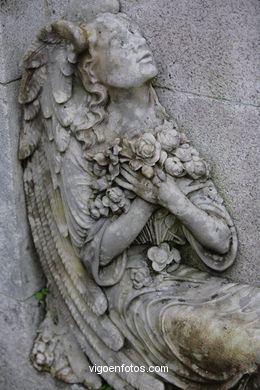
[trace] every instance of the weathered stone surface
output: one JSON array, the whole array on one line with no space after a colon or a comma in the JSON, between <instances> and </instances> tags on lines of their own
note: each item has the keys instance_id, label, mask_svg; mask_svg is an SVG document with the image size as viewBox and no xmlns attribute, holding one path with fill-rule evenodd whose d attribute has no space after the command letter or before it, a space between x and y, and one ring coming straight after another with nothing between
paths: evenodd
<instances>
[{"instance_id":1,"label":"weathered stone surface","mask_svg":"<svg viewBox=\"0 0 260 390\"><path fill-rule=\"evenodd\" d=\"M20 77L21 71L20 63L23 55L28 46L41 28L52 21L60 18L63 16L68 5L68 1L49 0L44 1L40 0L32 0L28 1L24 0L2 0L0 7L0 83L5 83Z\"/></svg>"},{"instance_id":2,"label":"weathered stone surface","mask_svg":"<svg viewBox=\"0 0 260 390\"><path fill-rule=\"evenodd\" d=\"M59 0L46 0L47 5L47 9L48 17L52 20L56 20L60 18L63 18L65 14L68 7L69 3L70 0L63 0L62 2Z\"/></svg>"},{"instance_id":3,"label":"weathered stone surface","mask_svg":"<svg viewBox=\"0 0 260 390\"><path fill-rule=\"evenodd\" d=\"M19 82L14 82L7 86L0 86L0 112L1 124L0 128L1 138L0 148L1 158L0 181L0 246L1 262L0 285L0 292L14 298L25 299L41 288L43 281L42 274L33 252L31 239L27 222L23 190L21 165L17 157L17 151L20 126L20 109L17 100Z\"/></svg>"},{"instance_id":4,"label":"weathered stone surface","mask_svg":"<svg viewBox=\"0 0 260 390\"><path fill-rule=\"evenodd\" d=\"M1 33L0 38L1 42L0 49L0 80L3 84L19 77L21 72L20 65L22 55L39 29L47 23L45 2L41 0L30 1L4 0L1 3L0 13Z\"/></svg>"},{"instance_id":5,"label":"weathered stone surface","mask_svg":"<svg viewBox=\"0 0 260 390\"><path fill-rule=\"evenodd\" d=\"M71 389L71 387L59 381L54 380L51 376L46 373L39 374L32 366L29 360L29 356L33 345L33 336L36 336L36 330L42 317L42 313L35 298L32 298L25 301L18 301L0 294L0 331L1 335L0 352L1 356L0 373L0 390L46 390Z\"/></svg>"}]
</instances>

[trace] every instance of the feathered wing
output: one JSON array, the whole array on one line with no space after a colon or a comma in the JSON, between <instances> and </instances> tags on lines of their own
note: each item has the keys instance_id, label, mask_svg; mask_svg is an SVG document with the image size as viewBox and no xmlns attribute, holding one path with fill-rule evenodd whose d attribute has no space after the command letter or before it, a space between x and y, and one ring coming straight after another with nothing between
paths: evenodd
<instances>
[{"instance_id":1,"label":"feathered wing","mask_svg":"<svg viewBox=\"0 0 260 390\"><path fill-rule=\"evenodd\" d=\"M124 337L107 315L107 299L101 288L96 284L91 275L84 267L78 255L91 229L95 228L95 221L89 216L87 204L90 194L90 175L79 139L83 139L91 119L91 114L88 108L88 96L76 75L76 55L72 44L48 27L40 32L36 40L31 46L25 56L24 63L25 70L23 74L19 99L24 108L24 118L20 138L19 158L24 161L24 181L29 219L35 245L43 268L60 309L82 348L93 364L105 366L113 364L133 364L124 351ZM163 384L147 374L119 372L102 375L116 389L134 389L147 390L153 388L163 389Z\"/></svg>"}]
</instances>

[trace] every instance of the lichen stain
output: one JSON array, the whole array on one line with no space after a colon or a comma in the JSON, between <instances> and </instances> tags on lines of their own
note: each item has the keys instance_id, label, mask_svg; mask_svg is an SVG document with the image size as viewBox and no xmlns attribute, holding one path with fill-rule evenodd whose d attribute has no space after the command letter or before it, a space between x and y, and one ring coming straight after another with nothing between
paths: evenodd
<instances>
[{"instance_id":1,"label":"lichen stain","mask_svg":"<svg viewBox=\"0 0 260 390\"><path fill-rule=\"evenodd\" d=\"M172 347L173 351L185 364L191 362L187 364L198 372L204 371L218 377L223 380L225 380L241 373L253 373L256 369L255 361L257 353L259 353L259 341L257 347L257 340L252 340L248 330L242 327L240 322L229 321L225 319L218 319L217 314L207 309L197 309L187 308L181 313L174 310L165 314L163 326L164 330L164 335L168 345Z\"/></svg>"}]
</instances>

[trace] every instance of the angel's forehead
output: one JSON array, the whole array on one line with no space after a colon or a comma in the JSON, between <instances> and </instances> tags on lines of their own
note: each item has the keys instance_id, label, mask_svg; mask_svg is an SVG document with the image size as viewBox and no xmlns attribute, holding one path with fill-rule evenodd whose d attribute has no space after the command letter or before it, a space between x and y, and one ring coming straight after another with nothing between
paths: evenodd
<instances>
[{"instance_id":1,"label":"angel's forehead","mask_svg":"<svg viewBox=\"0 0 260 390\"><path fill-rule=\"evenodd\" d=\"M90 24L86 26L90 34L90 39L93 43L98 40L99 36L105 34L109 40L116 35L126 35L129 31L134 33L135 32L140 32L138 25L125 15L121 13L116 15L107 13L106 14L102 14L97 17L95 21Z\"/></svg>"}]
</instances>

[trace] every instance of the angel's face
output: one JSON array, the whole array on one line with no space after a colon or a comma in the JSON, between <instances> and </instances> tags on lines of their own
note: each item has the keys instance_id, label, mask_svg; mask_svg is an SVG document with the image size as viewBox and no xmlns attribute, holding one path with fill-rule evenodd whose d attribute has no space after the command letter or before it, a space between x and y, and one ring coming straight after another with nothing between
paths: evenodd
<instances>
[{"instance_id":1,"label":"angel's face","mask_svg":"<svg viewBox=\"0 0 260 390\"><path fill-rule=\"evenodd\" d=\"M158 72L151 52L144 37L141 34L137 26L126 17L113 16L105 26L99 25L93 30L90 29L90 50L94 63L92 67L94 75L99 82L109 87L126 88L131 88L140 86L158 74Z\"/></svg>"}]
</instances>

